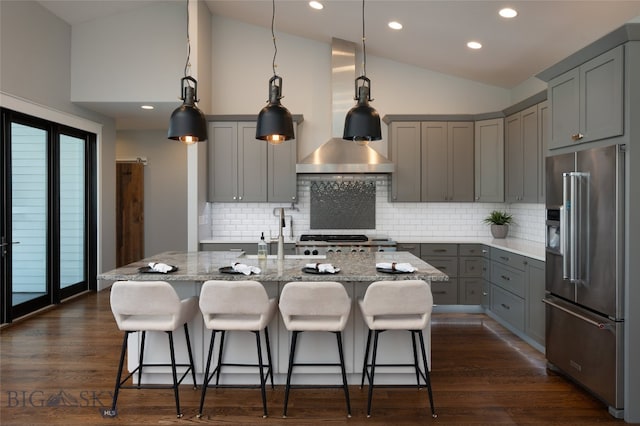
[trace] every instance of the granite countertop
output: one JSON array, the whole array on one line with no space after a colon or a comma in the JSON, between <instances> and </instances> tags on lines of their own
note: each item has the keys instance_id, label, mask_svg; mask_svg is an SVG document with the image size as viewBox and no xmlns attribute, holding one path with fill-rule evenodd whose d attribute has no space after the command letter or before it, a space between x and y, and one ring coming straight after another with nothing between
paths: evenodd
<instances>
[{"instance_id":1,"label":"granite countertop","mask_svg":"<svg viewBox=\"0 0 640 426\"><path fill-rule=\"evenodd\" d=\"M448 281L448 276L422 260L408 252L342 253L328 253L325 259L315 258L292 259L288 258L280 262L275 259L259 260L237 252L200 251L198 252L165 252L98 275L99 280L129 280L204 281L211 279L232 280L254 279L260 281L314 281L369 282L383 280L423 279L427 281ZM377 271L375 265L381 262L409 263L418 269L414 273L392 274ZM249 275L221 273L218 268L231 266L235 261L260 268L262 273ZM341 272L334 274L312 274L301 272L306 263L332 263ZM179 267L177 271L165 274L159 273L141 273L138 268L148 266L148 262L160 262Z\"/></svg>"}]
</instances>

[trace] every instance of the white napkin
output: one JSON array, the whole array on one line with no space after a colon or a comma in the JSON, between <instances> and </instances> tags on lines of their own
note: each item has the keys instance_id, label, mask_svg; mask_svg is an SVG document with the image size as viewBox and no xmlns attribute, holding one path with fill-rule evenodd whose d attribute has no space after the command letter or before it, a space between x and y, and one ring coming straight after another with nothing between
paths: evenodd
<instances>
[{"instance_id":1,"label":"white napkin","mask_svg":"<svg viewBox=\"0 0 640 426\"><path fill-rule=\"evenodd\" d=\"M166 273L172 270L173 270L174 267L170 265L164 263L154 262L150 262L148 265L153 271L162 273Z\"/></svg>"},{"instance_id":2,"label":"white napkin","mask_svg":"<svg viewBox=\"0 0 640 426\"><path fill-rule=\"evenodd\" d=\"M381 269L394 270L402 272L412 272L416 271L416 268L414 267L409 263L399 263L391 262L393 263L388 262L384 262L382 263L378 263L377 262L376 267Z\"/></svg>"},{"instance_id":3,"label":"white napkin","mask_svg":"<svg viewBox=\"0 0 640 426\"><path fill-rule=\"evenodd\" d=\"M314 269L322 273L335 273L340 270L338 269L340 268L335 268L332 264L328 263L311 263L309 264L305 264L306 268Z\"/></svg>"},{"instance_id":4,"label":"white napkin","mask_svg":"<svg viewBox=\"0 0 640 426\"><path fill-rule=\"evenodd\" d=\"M252 266L240 263L233 263L232 267L234 271L239 272L245 275L249 275L252 273L256 274L260 274L261 273L261 269L255 266Z\"/></svg>"}]
</instances>

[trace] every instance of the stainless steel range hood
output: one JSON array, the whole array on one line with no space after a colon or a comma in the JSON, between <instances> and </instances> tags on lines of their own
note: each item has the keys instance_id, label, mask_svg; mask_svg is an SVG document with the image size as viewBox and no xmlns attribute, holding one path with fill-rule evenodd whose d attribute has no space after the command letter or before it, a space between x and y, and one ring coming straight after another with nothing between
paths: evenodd
<instances>
[{"instance_id":1,"label":"stainless steel range hood","mask_svg":"<svg viewBox=\"0 0 640 426\"><path fill-rule=\"evenodd\" d=\"M394 164L369 146L358 145L354 142L343 140L342 136L345 116L354 103L354 86L356 66L356 47L355 43L333 38L331 46L332 52L332 77L331 81L332 91L332 138L322 145L296 165L296 173L330 173L334 174L353 173L390 173L394 171Z\"/></svg>"}]
</instances>

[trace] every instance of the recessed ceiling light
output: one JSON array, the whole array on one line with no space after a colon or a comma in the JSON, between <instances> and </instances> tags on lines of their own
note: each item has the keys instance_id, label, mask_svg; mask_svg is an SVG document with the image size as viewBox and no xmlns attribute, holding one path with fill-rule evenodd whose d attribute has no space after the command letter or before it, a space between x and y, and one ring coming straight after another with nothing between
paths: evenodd
<instances>
[{"instance_id":1,"label":"recessed ceiling light","mask_svg":"<svg viewBox=\"0 0 640 426\"><path fill-rule=\"evenodd\" d=\"M310 1L309 4L310 7L317 10L321 10L324 8L323 4L318 1Z\"/></svg>"},{"instance_id":2,"label":"recessed ceiling light","mask_svg":"<svg viewBox=\"0 0 640 426\"><path fill-rule=\"evenodd\" d=\"M141 108L147 110L153 110L154 108L154 106L150 105L142 105Z\"/></svg>"},{"instance_id":3,"label":"recessed ceiling light","mask_svg":"<svg viewBox=\"0 0 640 426\"><path fill-rule=\"evenodd\" d=\"M402 29L403 27L404 26L400 23L396 21L392 21L388 23L388 25L391 29L398 30Z\"/></svg>"},{"instance_id":4,"label":"recessed ceiling light","mask_svg":"<svg viewBox=\"0 0 640 426\"><path fill-rule=\"evenodd\" d=\"M472 49L478 49L482 48L482 44L476 41L471 41L467 43L467 47L471 48Z\"/></svg>"},{"instance_id":5,"label":"recessed ceiling light","mask_svg":"<svg viewBox=\"0 0 640 426\"><path fill-rule=\"evenodd\" d=\"M515 9L509 8L504 8L499 11L499 15L504 18L513 18L517 16L519 14L518 13Z\"/></svg>"}]
</instances>

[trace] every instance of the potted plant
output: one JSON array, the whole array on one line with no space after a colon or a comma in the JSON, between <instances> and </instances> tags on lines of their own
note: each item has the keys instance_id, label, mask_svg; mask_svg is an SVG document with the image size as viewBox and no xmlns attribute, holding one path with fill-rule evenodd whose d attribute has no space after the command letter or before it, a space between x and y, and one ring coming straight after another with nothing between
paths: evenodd
<instances>
[{"instance_id":1,"label":"potted plant","mask_svg":"<svg viewBox=\"0 0 640 426\"><path fill-rule=\"evenodd\" d=\"M483 221L491 226L491 233L494 238L505 238L508 233L509 225L513 219L511 214L497 210L493 210Z\"/></svg>"}]
</instances>

